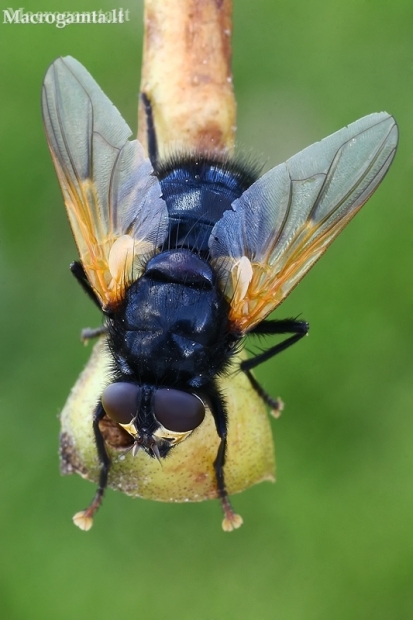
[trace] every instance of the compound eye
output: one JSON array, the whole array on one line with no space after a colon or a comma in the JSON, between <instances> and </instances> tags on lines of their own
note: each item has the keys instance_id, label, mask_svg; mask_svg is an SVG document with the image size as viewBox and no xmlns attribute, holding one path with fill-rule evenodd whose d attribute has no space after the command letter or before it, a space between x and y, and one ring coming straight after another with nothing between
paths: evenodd
<instances>
[{"instance_id":1,"label":"compound eye","mask_svg":"<svg viewBox=\"0 0 413 620\"><path fill-rule=\"evenodd\" d=\"M174 432L186 432L191 431L201 424L205 416L205 407L202 401L195 395L173 389L161 388L155 391L154 400L154 413L157 420L167 429Z\"/></svg>"},{"instance_id":2,"label":"compound eye","mask_svg":"<svg viewBox=\"0 0 413 620\"><path fill-rule=\"evenodd\" d=\"M119 424L129 424L136 415L138 408L140 392L140 388L132 383L122 382L110 384L104 391L101 398L102 405L107 415L115 422Z\"/></svg>"}]
</instances>

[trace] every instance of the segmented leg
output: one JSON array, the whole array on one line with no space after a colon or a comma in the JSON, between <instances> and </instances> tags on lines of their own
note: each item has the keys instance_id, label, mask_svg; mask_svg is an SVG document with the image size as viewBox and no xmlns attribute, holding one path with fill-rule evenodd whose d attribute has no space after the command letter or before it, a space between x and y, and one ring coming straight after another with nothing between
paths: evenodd
<instances>
[{"instance_id":1,"label":"segmented leg","mask_svg":"<svg viewBox=\"0 0 413 620\"><path fill-rule=\"evenodd\" d=\"M82 265L79 261L74 261L70 266L70 270L78 282L89 297L102 312L102 307L100 302L96 295L87 278L86 274Z\"/></svg>"},{"instance_id":2,"label":"segmented leg","mask_svg":"<svg viewBox=\"0 0 413 620\"><path fill-rule=\"evenodd\" d=\"M221 441L219 445L216 458L214 462L214 467L218 491L224 515L222 526L225 531L231 531L240 527L243 521L240 515L236 514L233 510L229 499L225 484L224 469L226 455L227 437L227 417L225 409L224 402L214 385L208 393L208 399L211 411L214 418L217 433Z\"/></svg>"},{"instance_id":3,"label":"segmented leg","mask_svg":"<svg viewBox=\"0 0 413 620\"><path fill-rule=\"evenodd\" d=\"M285 350L295 343L307 334L309 329L309 324L304 321L298 321L294 319L288 319L284 320L267 320L257 325L248 335L269 335L291 333L294 335L268 349L262 353L242 362L240 366L242 371L246 374L253 388L271 410L271 414L275 417L279 417L284 406L283 402L280 398L275 399L271 397L252 374L251 370L257 366Z\"/></svg>"},{"instance_id":4,"label":"segmented leg","mask_svg":"<svg viewBox=\"0 0 413 620\"><path fill-rule=\"evenodd\" d=\"M94 515L102 503L103 496L107 486L109 470L111 465L111 461L106 449L104 440L99 427L99 421L106 415L101 403L99 403L95 411L93 419L93 429L95 437L97 453L100 465L99 483L94 497L91 503L86 510L76 513L73 518L74 523L81 529L87 531L92 527Z\"/></svg>"}]
</instances>

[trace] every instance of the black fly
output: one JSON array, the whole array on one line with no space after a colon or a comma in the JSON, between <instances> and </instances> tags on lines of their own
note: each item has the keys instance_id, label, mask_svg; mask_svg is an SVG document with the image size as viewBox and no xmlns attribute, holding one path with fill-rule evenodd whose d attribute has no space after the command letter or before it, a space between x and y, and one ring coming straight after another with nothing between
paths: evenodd
<instances>
[{"instance_id":1,"label":"black fly","mask_svg":"<svg viewBox=\"0 0 413 620\"><path fill-rule=\"evenodd\" d=\"M309 331L307 322L295 320L264 320L285 298L374 191L392 162L397 144L397 125L388 113L372 114L315 144L260 177L247 166L201 153L175 158L168 162L159 161L150 101L143 95L147 115L149 159L138 141L129 141L131 130L86 70L73 58L56 59L44 78L43 113L47 137L81 260L72 264L74 275L104 315L108 346L113 360L113 374L94 412L93 425L100 467L99 486L91 505L74 519L81 528L88 530L105 491L111 462L98 423L107 415L131 435L133 453L143 450L148 456L161 460L203 422L206 404L212 413L220 442L214 464L217 487L224 512L224 529L238 528L242 519L232 511L227 495L224 475L228 420L225 399L218 389L217 378L224 374L233 355L239 350L246 335L289 334L287 339L241 364L253 387L270 407L278 406L252 375L250 370L301 339Z\"/></svg>"}]
</instances>

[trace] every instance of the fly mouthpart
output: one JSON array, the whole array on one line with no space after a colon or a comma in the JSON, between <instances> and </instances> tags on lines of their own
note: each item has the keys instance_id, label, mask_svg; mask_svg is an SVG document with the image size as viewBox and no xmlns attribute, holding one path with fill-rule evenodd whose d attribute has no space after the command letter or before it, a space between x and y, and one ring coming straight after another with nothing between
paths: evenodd
<instances>
[{"instance_id":1,"label":"fly mouthpart","mask_svg":"<svg viewBox=\"0 0 413 620\"><path fill-rule=\"evenodd\" d=\"M160 452L157 444L155 442L151 445L151 449L154 455L157 459L160 464L162 465Z\"/></svg>"},{"instance_id":2,"label":"fly mouthpart","mask_svg":"<svg viewBox=\"0 0 413 620\"><path fill-rule=\"evenodd\" d=\"M136 440L132 448L132 456L135 457L138 453L141 447L141 446Z\"/></svg>"}]
</instances>

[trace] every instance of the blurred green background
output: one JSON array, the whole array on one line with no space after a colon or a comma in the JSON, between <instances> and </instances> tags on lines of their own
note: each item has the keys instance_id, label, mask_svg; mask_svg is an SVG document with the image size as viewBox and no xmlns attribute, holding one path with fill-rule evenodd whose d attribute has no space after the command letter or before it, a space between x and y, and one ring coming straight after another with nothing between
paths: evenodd
<instances>
[{"instance_id":1,"label":"blurred green background","mask_svg":"<svg viewBox=\"0 0 413 620\"><path fill-rule=\"evenodd\" d=\"M281 419L273 424L277 450L277 485L261 484L232 499L245 525L232 535L221 532L219 504L170 505L134 500L110 491L92 531L86 534L73 527L70 516L89 502L94 487L76 476L61 479L58 468L58 412L90 352L79 344L79 328L99 323L99 316L67 270L76 252L44 137L40 113L40 87L46 68L59 55L72 54L86 66L131 125L135 127L142 39L142 3L82 1L63 6L54 0L26 1L26 11L130 8L132 21L123 25L81 25L58 29L50 25L0 25L1 139L0 225L1 339L0 405L2 411L0 513L0 615L8 620L134 617L213 620L223 618L300 620L363 619L404 619L413 617L413 453L412 316L413 74L413 4L405 0L377 2L234 0L234 75L238 104L238 140L271 166L367 113L384 110L394 114L400 126L400 147L391 171L373 198L276 314L280 317L301 315L311 322L310 337L258 370L258 377L287 403Z\"/></svg>"}]
</instances>

